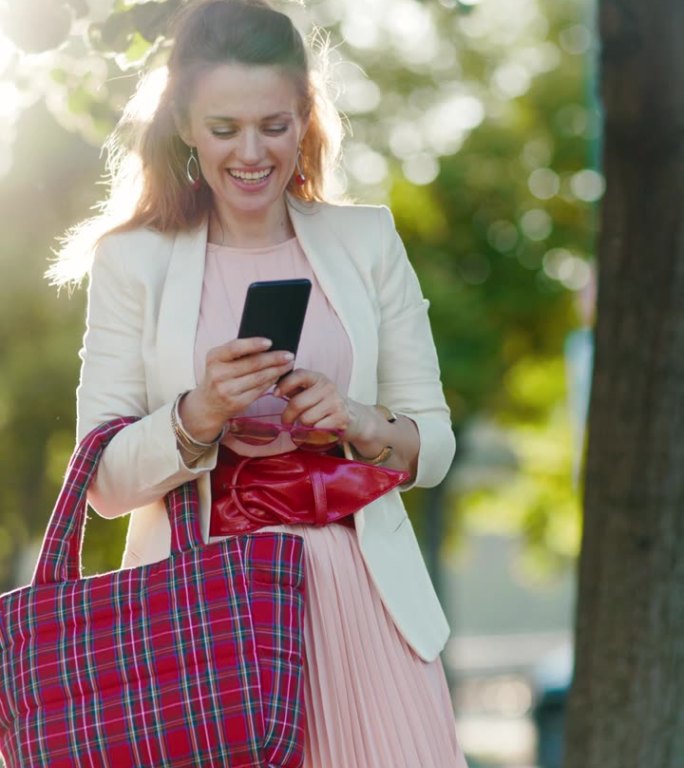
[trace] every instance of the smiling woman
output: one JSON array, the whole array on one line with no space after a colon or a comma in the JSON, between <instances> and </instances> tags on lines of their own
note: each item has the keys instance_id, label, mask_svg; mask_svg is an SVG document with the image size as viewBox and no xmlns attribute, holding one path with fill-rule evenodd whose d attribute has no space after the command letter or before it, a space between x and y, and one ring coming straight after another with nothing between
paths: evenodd
<instances>
[{"instance_id":1,"label":"smiling woman","mask_svg":"<svg viewBox=\"0 0 684 768\"><path fill-rule=\"evenodd\" d=\"M284 763L266 753L262 764L334 768L465 768L455 734L450 699L439 656L449 631L396 487L436 485L448 471L455 447L424 298L388 211L380 207L334 204L327 200L328 181L338 154L341 120L317 85L304 41L288 17L261 0L202 0L188 3L177 25L162 96L144 120L130 107L110 149L114 154L112 202L127 198L133 211L113 228L107 214L94 220L97 243L90 276L87 322L77 400L79 437L104 421L124 415L138 417L106 447L88 498L104 518L131 514L123 565L130 568L169 557L171 532L163 497L185 483L196 483L200 498L200 523L206 543L241 532L247 520L258 529L294 533L304 540L306 576L304 687L274 705L278 717L300 717L302 742L292 746L293 761ZM250 283L304 279L312 286L297 357L262 337L239 338L239 322ZM334 490L341 475L350 504L336 505ZM362 478L385 479L380 495L368 493ZM327 451L305 455L314 443ZM137 164L137 174L128 175L130 160ZM210 763L203 753L195 764Z\"/></svg>"}]
</instances>

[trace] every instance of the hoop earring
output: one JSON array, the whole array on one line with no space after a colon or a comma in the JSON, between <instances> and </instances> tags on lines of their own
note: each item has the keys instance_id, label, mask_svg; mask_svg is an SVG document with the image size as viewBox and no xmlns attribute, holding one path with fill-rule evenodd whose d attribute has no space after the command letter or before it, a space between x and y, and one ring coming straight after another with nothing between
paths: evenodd
<instances>
[{"instance_id":1,"label":"hoop earring","mask_svg":"<svg viewBox=\"0 0 684 768\"><path fill-rule=\"evenodd\" d=\"M189 182L194 191L198 191L201 186L201 171L198 159L195 152L195 148L191 146L190 153L186 166L186 175Z\"/></svg>"},{"instance_id":2,"label":"hoop earring","mask_svg":"<svg viewBox=\"0 0 684 768\"><path fill-rule=\"evenodd\" d=\"M297 172L294 177L295 184L298 186L302 186L306 183L307 179L301 168L300 161L301 155L301 151L298 151L296 162L296 168Z\"/></svg>"}]
</instances>

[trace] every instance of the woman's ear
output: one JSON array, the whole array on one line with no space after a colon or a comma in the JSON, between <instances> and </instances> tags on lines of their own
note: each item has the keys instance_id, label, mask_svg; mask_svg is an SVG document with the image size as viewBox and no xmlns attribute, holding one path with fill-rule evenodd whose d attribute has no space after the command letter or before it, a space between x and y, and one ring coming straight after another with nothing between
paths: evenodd
<instances>
[{"instance_id":1,"label":"woman's ear","mask_svg":"<svg viewBox=\"0 0 684 768\"><path fill-rule=\"evenodd\" d=\"M173 104L172 107L172 115L176 131L184 143L190 147L195 146L195 143L192 138L189 124L184 114L178 109L177 105Z\"/></svg>"},{"instance_id":2,"label":"woman's ear","mask_svg":"<svg viewBox=\"0 0 684 768\"><path fill-rule=\"evenodd\" d=\"M308 130L310 123L310 112L302 116L301 133L299 139L300 144L304 138Z\"/></svg>"}]
</instances>

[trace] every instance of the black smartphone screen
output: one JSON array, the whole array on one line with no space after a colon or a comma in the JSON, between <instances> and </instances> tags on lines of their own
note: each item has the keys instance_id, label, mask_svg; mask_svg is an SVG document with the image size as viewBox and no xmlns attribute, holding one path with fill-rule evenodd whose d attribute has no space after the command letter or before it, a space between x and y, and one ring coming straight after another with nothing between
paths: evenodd
<instances>
[{"instance_id":1,"label":"black smartphone screen","mask_svg":"<svg viewBox=\"0 0 684 768\"><path fill-rule=\"evenodd\" d=\"M307 279L293 279L257 282L250 284L248 289L237 338L264 337L272 340L272 350L286 350L296 354L305 316L311 289L311 282Z\"/></svg>"}]
</instances>

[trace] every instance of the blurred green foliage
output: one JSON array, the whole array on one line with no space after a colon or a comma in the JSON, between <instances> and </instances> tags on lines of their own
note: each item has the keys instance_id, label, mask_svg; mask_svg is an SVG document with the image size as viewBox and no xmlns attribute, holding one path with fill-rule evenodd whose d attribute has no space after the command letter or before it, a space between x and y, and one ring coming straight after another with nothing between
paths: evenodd
<instances>
[{"instance_id":1,"label":"blurred green foliage","mask_svg":"<svg viewBox=\"0 0 684 768\"><path fill-rule=\"evenodd\" d=\"M461 5L454 0L313 0L306 10L294 3L280 3L306 31L311 20L330 32L332 67L330 75L350 127L340 184L353 198L389 203L428 298L447 396L459 435L475 434L483 424L493 427L513 457L509 467L492 463L481 473L465 454L460 473L479 481L450 484L451 533L463 526L523 531L530 541L529 560L546 571L572 558L578 547L578 504L573 482L562 343L578 322L574 298L587 282L594 227L593 203L601 194L601 178L593 172L600 119L592 98L590 0L489 0ZM180 0L25 0L0 6L0 90L11 104L0 115L0 139L10 160L1 166L0 395L0 586L27 578L25 548L42 534L74 438L74 398L84 303L83 291L57 297L41 278L56 236L85 216L103 192L96 182L104 167L98 149L135 86L140 66L163 60L166 24ZM89 571L113 568L118 562L126 522L91 520L87 537L86 564ZM426 522L419 514L424 494L415 490L408 499L419 533Z\"/></svg>"}]
</instances>

